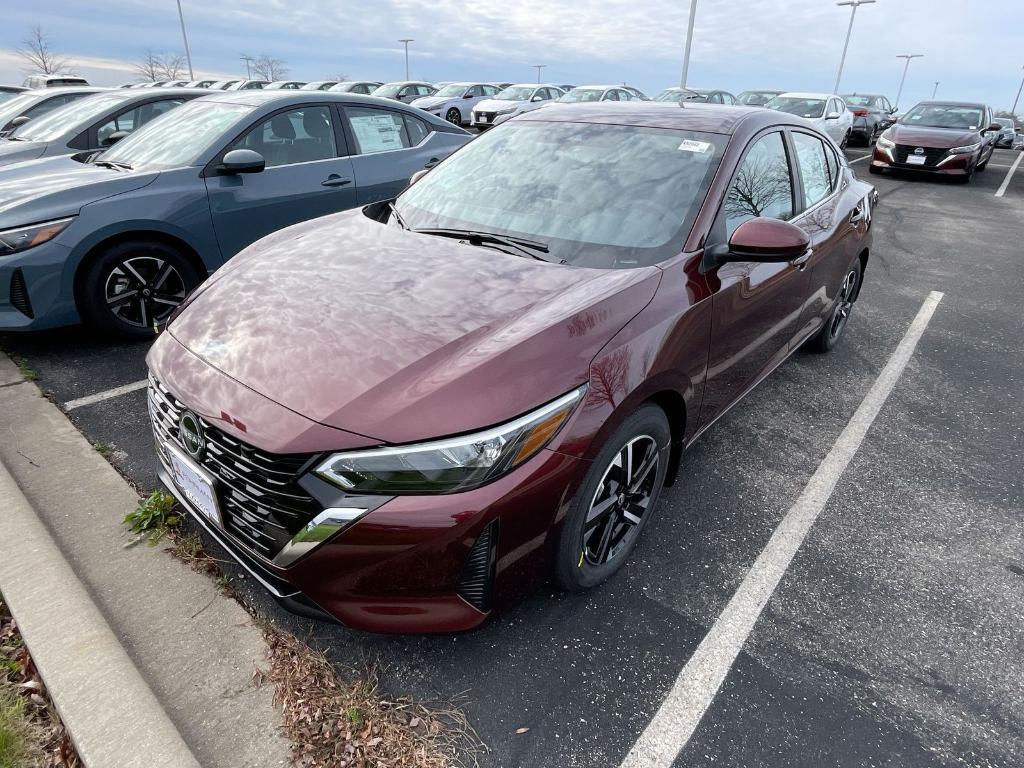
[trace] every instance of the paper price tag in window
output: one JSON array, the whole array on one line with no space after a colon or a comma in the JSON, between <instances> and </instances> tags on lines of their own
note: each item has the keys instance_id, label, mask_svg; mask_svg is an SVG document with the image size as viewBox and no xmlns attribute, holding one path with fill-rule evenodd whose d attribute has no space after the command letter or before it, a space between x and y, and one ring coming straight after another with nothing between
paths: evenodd
<instances>
[{"instance_id":1,"label":"paper price tag in window","mask_svg":"<svg viewBox=\"0 0 1024 768\"><path fill-rule=\"evenodd\" d=\"M688 139L685 139L678 147L679 150L698 153L703 153L708 151L712 147L711 143Z\"/></svg>"}]
</instances>

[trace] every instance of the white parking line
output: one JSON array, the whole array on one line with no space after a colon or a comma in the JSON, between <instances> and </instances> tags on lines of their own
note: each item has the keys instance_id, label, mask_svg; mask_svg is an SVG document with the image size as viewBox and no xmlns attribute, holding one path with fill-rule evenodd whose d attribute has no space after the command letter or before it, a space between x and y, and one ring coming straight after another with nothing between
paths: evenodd
<instances>
[{"instance_id":1,"label":"white parking line","mask_svg":"<svg viewBox=\"0 0 1024 768\"><path fill-rule=\"evenodd\" d=\"M996 197L1003 197L1013 176L1024 157L1024 152L1023 152L1017 156L1017 157L1013 164L1009 169L1001 185L995 194Z\"/></svg>"},{"instance_id":2,"label":"white parking line","mask_svg":"<svg viewBox=\"0 0 1024 768\"><path fill-rule=\"evenodd\" d=\"M902 339L862 402L810 479L800 496L784 517L738 589L681 672L664 702L621 764L621 768L669 768L693 734L750 634L760 614L782 578L905 368L943 295L933 291L928 296Z\"/></svg>"},{"instance_id":3,"label":"white parking line","mask_svg":"<svg viewBox=\"0 0 1024 768\"><path fill-rule=\"evenodd\" d=\"M870 158L871 156L869 153L868 155L864 155L856 158L857 159L849 160L850 164L854 163Z\"/></svg>"},{"instance_id":4,"label":"white parking line","mask_svg":"<svg viewBox=\"0 0 1024 768\"><path fill-rule=\"evenodd\" d=\"M69 401L64 404L64 409L68 411L91 405L124 395L145 388L149 381L145 379L91 395Z\"/></svg>"}]
</instances>

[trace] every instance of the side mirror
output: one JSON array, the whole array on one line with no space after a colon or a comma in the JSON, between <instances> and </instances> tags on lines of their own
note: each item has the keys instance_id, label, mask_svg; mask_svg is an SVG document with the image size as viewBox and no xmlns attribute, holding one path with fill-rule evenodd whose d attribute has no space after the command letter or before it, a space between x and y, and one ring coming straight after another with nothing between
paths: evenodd
<instances>
[{"instance_id":1,"label":"side mirror","mask_svg":"<svg viewBox=\"0 0 1024 768\"><path fill-rule=\"evenodd\" d=\"M22 126L31 120L30 116L25 115L21 115L11 120L10 125L11 129L15 129Z\"/></svg>"},{"instance_id":2,"label":"side mirror","mask_svg":"<svg viewBox=\"0 0 1024 768\"><path fill-rule=\"evenodd\" d=\"M841 113L837 112L831 112L826 116L826 120L834 120L839 119Z\"/></svg>"},{"instance_id":3,"label":"side mirror","mask_svg":"<svg viewBox=\"0 0 1024 768\"><path fill-rule=\"evenodd\" d=\"M897 107L893 107L888 110L888 114L893 115L897 114L898 109Z\"/></svg>"},{"instance_id":4,"label":"side mirror","mask_svg":"<svg viewBox=\"0 0 1024 768\"><path fill-rule=\"evenodd\" d=\"M217 170L220 175L230 175L250 173L259 173L265 170L265 158L258 152L248 149L238 149L227 152Z\"/></svg>"},{"instance_id":5,"label":"side mirror","mask_svg":"<svg viewBox=\"0 0 1024 768\"><path fill-rule=\"evenodd\" d=\"M538 94L536 94L531 98L531 102L538 102L543 100L542 96Z\"/></svg>"},{"instance_id":6,"label":"side mirror","mask_svg":"<svg viewBox=\"0 0 1024 768\"><path fill-rule=\"evenodd\" d=\"M126 137L130 134L130 131L124 130L120 130L112 133L105 139L101 142L102 146L108 147L118 142Z\"/></svg>"},{"instance_id":7,"label":"side mirror","mask_svg":"<svg viewBox=\"0 0 1024 768\"><path fill-rule=\"evenodd\" d=\"M429 171L429 169L421 169L413 174L410 178L409 182L409 186L412 186L425 176Z\"/></svg>"},{"instance_id":8,"label":"side mirror","mask_svg":"<svg viewBox=\"0 0 1024 768\"><path fill-rule=\"evenodd\" d=\"M992 131L998 133L1002 131L1003 126L998 123L992 123L982 132Z\"/></svg>"},{"instance_id":9,"label":"side mirror","mask_svg":"<svg viewBox=\"0 0 1024 768\"><path fill-rule=\"evenodd\" d=\"M773 218L759 217L744 222L735 230L729 241L727 251L719 256L718 262L735 261L746 261L775 263L792 261L806 254L810 245L810 239L804 230L791 223Z\"/></svg>"},{"instance_id":10,"label":"side mirror","mask_svg":"<svg viewBox=\"0 0 1024 768\"><path fill-rule=\"evenodd\" d=\"M471 94L466 94L462 97L465 99L470 99L475 97Z\"/></svg>"}]
</instances>

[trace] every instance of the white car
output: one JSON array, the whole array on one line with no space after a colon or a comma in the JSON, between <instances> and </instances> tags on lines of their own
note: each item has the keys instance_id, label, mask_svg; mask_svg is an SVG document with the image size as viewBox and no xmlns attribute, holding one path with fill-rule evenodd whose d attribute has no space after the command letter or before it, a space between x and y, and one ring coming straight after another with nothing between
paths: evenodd
<instances>
[{"instance_id":1,"label":"white car","mask_svg":"<svg viewBox=\"0 0 1024 768\"><path fill-rule=\"evenodd\" d=\"M513 113L520 114L525 111L530 111L564 95L564 91L555 84L514 84L502 90L492 98L481 100L472 111L471 125L481 130L491 127L499 117L509 116Z\"/></svg>"},{"instance_id":2,"label":"white car","mask_svg":"<svg viewBox=\"0 0 1024 768\"><path fill-rule=\"evenodd\" d=\"M470 123L472 110L480 102L497 94L498 90L495 86L489 83L455 82L444 86L433 94L410 102L412 106L422 109L451 123L461 126Z\"/></svg>"},{"instance_id":3,"label":"white car","mask_svg":"<svg viewBox=\"0 0 1024 768\"><path fill-rule=\"evenodd\" d=\"M496 125L519 114L554 103L589 103L603 101L637 101L641 100L636 94L626 88L616 85L584 85L575 87L554 100L519 108L510 114L498 117L495 122Z\"/></svg>"},{"instance_id":4,"label":"white car","mask_svg":"<svg viewBox=\"0 0 1024 768\"><path fill-rule=\"evenodd\" d=\"M819 93L787 92L776 96L765 104L766 108L777 110L805 118L820 130L828 134L840 147L845 149L851 134L853 125L853 115L841 97L835 94Z\"/></svg>"}]
</instances>

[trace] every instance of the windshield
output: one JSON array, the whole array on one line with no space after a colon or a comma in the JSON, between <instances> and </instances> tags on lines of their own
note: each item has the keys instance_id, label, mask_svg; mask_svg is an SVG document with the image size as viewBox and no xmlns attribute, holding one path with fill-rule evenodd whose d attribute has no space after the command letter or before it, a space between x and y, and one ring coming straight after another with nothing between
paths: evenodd
<instances>
[{"instance_id":1,"label":"windshield","mask_svg":"<svg viewBox=\"0 0 1024 768\"><path fill-rule=\"evenodd\" d=\"M184 167L194 164L205 150L221 139L228 129L253 110L252 106L197 100L176 108L134 132L100 156L101 160L127 164L134 168L146 168L155 169Z\"/></svg>"},{"instance_id":2,"label":"windshield","mask_svg":"<svg viewBox=\"0 0 1024 768\"><path fill-rule=\"evenodd\" d=\"M748 91L744 91L736 98L739 104L751 106L763 106L773 99L777 94L773 92Z\"/></svg>"},{"instance_id":3,"label":"windshield","mask_svg":"<svg viewBox=\"0 0 1024 768\"><path fill-rule=\"evenodd\" d=\"M677 102L684 98L692 98L695 94L690 91L685 91L679 88L669 88L658 94L654 99L654 101L663 102Z\"/></svg>"},{"instance_id":4,"label":"windshield","mask_svg":"<svg viewBox=\"0 0 1024 768\"><path fill-rule=\"evenodd\" d=\"M556 100L562 103L591 102L599 101L604 92L603 89L576 88Z\"/></svg>"},{"instance_id":5,"label":"windshield","mask_svg":"<svg viewBox=\"0 0 1024 768\"><path fill-rule=\"evenodd\" d=\"M125 96L118 94L109 94L78 99L28 123L13 133L18 138L27 141L52 141L69 132L79 130L82 124L92 121L118 104L127 100Z\"/></svg>"},{"instance_id":6,"label":"windshield","mask_svg":"<svg viewBox=\"0 0 1024 768\"><path fill-rule=\"evenodd\" d=\"M766 104L767 108L810 119L823 117L825 106L825 101L820 99L793 97L775 97Z\"/></svg>"},{"instance_id":7,"label":"windshield","mask_svg":"<svg viewBox=\"0 0 1024 768\"><path fill-rule=\"evenodd\" d=\"M461 97L468 87L463 84L451 84L445 86L433 94L433 96L442 97Z\"/></svg>"},{"instance_id":8,"label":"windshield","mask_svg":"<svg viewBox=\"0 0 1024 768\"><path fill-rule=\"evenodd\" d=\"M503 90L493 97L498 100L523 101L530 99L535 87L513 86Z\"/></svg>"},{"instance_id":9,"label":"windshield","mask_svg":"<svg viewBox=\"0 0 1024 768\"><path fill-rule=\"evenodd\" d=\"M386 84L378 87L371 95L387 98L392 98L396 96L401 89L403 85L402 83L398 83L394 84Z\"/></svg>"},{"instance_id":10,"label":"windshield","mask_svg":"<svg viewBox=\"0 0 1024 768\"><path fill-rule=\"evenodd\" d=\"M901 122L911 125L940 128L970 130L978 130L981 126L983 114L979 107L932 104L922 104L914 107L906 114Z\"/></svg>"},{"instance_id":11,"label":"windshield","mask_svg":"<svg viewBox=\"0 0 1024 768\"><path fill-rule=\"evenodd\" d=\"M18 96L18 92L6 91L0 90L0 103L3 103L15 98Z\"/></svg>"},{"instance_id":12,"label":"windshield","mask_svg":"<svg viewBox=\"0 0 1024 768\"><path fill-rule=\"evenodd\" d=\"M1007 118L994 118L995 122L1001 125L1005 128L1013 128L1014 126L1013 121Z\"/></svg>"},{"instance_id":13,"label":"windshield","mask_svg":"<svg viewBox=\"0 0 1024 768\"><path fill-rule=\"evenodd\" d=\"M679 252L705 196L727 141L725 136L669 129L582 123L531 122L509 124L475 139L404 192L395 203L402 220L412 229L453 228L524 238L546 244L548 260L590 267L625 268L654 264Z\"/></svg>"},{"instance_id":14,"label":"windshield","mask_svg":"<svg viewBox=\"0 0 1024 768\"><path fill-rule=\"evenodd\" d=\"M854 107L869 106L875 106L879 98L873 96L855 95L842 96L848 106Z\"/></svg>"}]
</instances>

